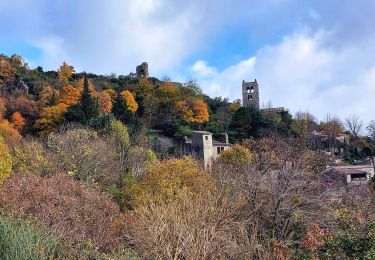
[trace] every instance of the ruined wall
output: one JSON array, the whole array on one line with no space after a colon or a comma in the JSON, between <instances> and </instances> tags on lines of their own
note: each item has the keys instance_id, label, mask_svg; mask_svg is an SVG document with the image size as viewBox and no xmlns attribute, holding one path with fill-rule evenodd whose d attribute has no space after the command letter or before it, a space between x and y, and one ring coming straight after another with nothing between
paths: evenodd
<instances>
[{"instance_id":1,"label":"ruined wall","mask_svg":"<svg viewBox=\"0 0 375 260\"><path fill-rule=\"evenodd\" d=\"M147 62L143 62L142 64L136 67L136 73L137 77L139 77L148 78L149 76L149 71L148 64Z\"/></svg>"}]
</instances>

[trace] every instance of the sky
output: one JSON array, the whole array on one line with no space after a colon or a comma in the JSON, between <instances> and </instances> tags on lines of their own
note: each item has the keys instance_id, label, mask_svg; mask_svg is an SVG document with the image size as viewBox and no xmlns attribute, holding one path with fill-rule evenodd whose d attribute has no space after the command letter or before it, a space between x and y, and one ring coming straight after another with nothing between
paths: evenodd
<instances>
[{"instance_id":1,"label":"sky","mask_svg":"<svg viewBox=\"0 0 375 260\"><path fill-rule=\"evenodd\" d=\"M352 114L358 114L365 122L375 118L375 0L369 0L200 0L0 0L0 52L9 55L16 53L24 57L31 67L41 66L46 70L55 70L65 61L77 70L103 74L125 75L135 71L136 66L144 61L148 62L151 76L162 78L167 77L174 81L185 82L192 79L196 80L205 93L212 97L221 96L233 100L241 98L241 80L252 81L256 78L259 84L261 103L286 107L292 114L298 111L309 111L322 121L327 114L336 115L343 119Z\"/></svg>"}]
</instances>

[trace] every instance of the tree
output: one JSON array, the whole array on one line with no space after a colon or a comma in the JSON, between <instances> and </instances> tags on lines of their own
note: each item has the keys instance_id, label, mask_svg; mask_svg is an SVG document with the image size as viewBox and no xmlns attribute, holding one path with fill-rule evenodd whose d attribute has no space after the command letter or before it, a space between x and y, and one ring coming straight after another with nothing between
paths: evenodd
<instances>
[{"instance_id":1,"label":"tree","mask_svg":"<svg viewBox=\"0 0 375 260\"><path fill-rule=\"evenodd\" d=\"M99 114L98 105L96 101L93 98L91 94L91 92L89 88L89 85L87 77L85 77L84 82L84 86L80 101L80 106L82 110L83 113L85 114L86 120L87 121L98 116Z\"/></svg>"},{"instance_id":2,"label":"tree","mask_svg":"<svg viewBox=\"0 0 375 260\"><path fill-rule=\"evenodd\" d=\"M68 106L75 105L79 103L81 95L80 91L72 86L73 85L68 84L63 88L63 92L61 97L59 101L59 103L63 103L67 105Z\"/></svg>"},{"instance_id":3,"label":"tree","mask_svg":"<svg viewBox=\"0 0 375 260\"><path fill-rule=\"evenodd\" d=\"M194 117L194 113L193 111L187 102L188 101L182 100L178 102L177 101L176 108L179 118L185 121L190 123L195 121Z\"/></svg>"},{"instance_id":4,"label":"tree","mask_svg":"<svg viewBox=\"0 0 375 260\"><path fill-rule=\"evenodd\" d=\"M13 67L8 57L4 55L0 55L0 95L2 96L6 94L6 85L10 85L13 84L14 80L15 80L16 68Z\"/></svg>"},{"instance_id":5,"label":"tree","mask_svg":"<svg viewBox=\"0 0 375 260\"><path fill-rule=\"evenodd\" d=\"M6 178L7 178L11 175L12 171L12 158L9 150L3 138L0 135L0 184L2 184Z\"/></svg>"},{"instance_id":6,"label":"tree","mask_svg":"<svg viewBox=\"0 0 375 260\"><path fill-rule=\"evenodd\" d=\"M74 68L71 66L70 66L65 62L63 62L63 63L58 70L58 78L59 82L63 85L67 85L69 83L69 79L70 79L74 72Z\"/></svg>"},{"instance_id":7,"label":"tree","mask_svg":"<svg viewBox=\"0 0 375 260\"><path fill-rule=\"evenodd\" d=\"M151 127L153 122L153 118L155 115L157 111L159 104L159 100L154 94L150 94L146 96L143 101L144 111L145 117L146 115L148 119L148 123L149 127Z\"/></svg>"},{"instance_id":8,"label":"tree","mask_svg":"<svg viewBox=\"0 0 375 260\"><path fill-rule=\"evenodd\" d=\"M363 121L361 120L360 119L358 115L353 114L345 119L346 125L348 129L352 135L355 139L358 139L363 127Z\"/></svg>"},{"instance_id":9,"label":"tree","mask_svg":"<svg viewBox=\"0 0 375 260\"><path fill-rule=\"evenodd\" d=\"M11 120L15 129L20 132L21 132L25 124L25 120L21 114L22 113L16 112L14 112L11 117Z\"/></svg>"},{"instance_id":10,"label":"tree","mask_svg":"<svg viewBox=\"0 0 375 260\"><path fill-rule=\"evenodd\" d=\"M324 132L324 133L328 135L329 139L329 146L331 150L337 146L337 143L336 145L338 135L342 133L344 130L343 124L339 118L331 116L332 115L327 115L326 118L326 120L320 124L320 126Z\"/></svg>"},{"instance_id":11,"label":"tree","mask_svg":"<svg viewBox=\"0 0 375 260\"><path fill-rule=\"evenodd\" d=\"M374 141L375 139L375 120L371 120L368 124L366 128L366 129L368 132L370 136Z\"/></svg>"},{"instance_id":12,"label":"tree","mask_svg":"<svg viewBox=\"0 0 375 260\"><path fill-rule=\"evenodd\" d=\"M151 201L161 203L169 202L178 196L178 194L184 190L188 190L195 193L209 190L215 188L211 178L211 177L208 173L204 173L200 170L196 161L189 157L185 157L181 159L171 159L151 164L146 170L146 172L138 183L126 192L130 196L133 206L146 205Z\"/></svg>"},{"instance_id":13,"label":"tree","mask_svg":"<svg viewBox=\"0 0 375 260\"><path fill-rule=\"evenodd\" d=\"M112 107L112 112L117 119L121 121L126 123L127 122L131 119L132 115L132 114L128 108L124 98L123 97L120 91L118 91Z\"/></svg>"},{"instance_id":14,"label":"tree","mask_svg":"<svg viewBox=\"0 0 375 260\"><path fill-rule=\"evenodd\" d=\"M60 104L53 106L45 108L40 115L40 118L36 120L35 124L35 128L43 135L50 133L50 132L58 126L61 125L64 119L64 115L67 111L67 105L62 103L61 102Z\"/></svg>"},{"instance_id":15,"label":"tree","mask_svg":"<svg viewBox=\"0 0 375 260\"><path fill-rule=\"evenodd\" d=\"M194 121L197 123L204 123L209 121L209 116L208 107L206 103L203 100L199 99L195 101L194 101L193 105L192 110L194 114Z\"/></svg>"},{"instance_id":16,"label":"tree","mask_svg":"<svg viewBox=\"0 0 375 260\"><path fill-rule=\"evenodd\" d=\"M317 125L315 116L308 112L304 112L300 111L295 114L295 117L292 123L292 130L295 134L304 139L306 139L311 132L313 130L317 128Z\"/></svg>"},{"instance_id":17,"label":"tree","mask_svg":"<svg viewBox=\"0 0 375 260\"><path fill-rule=\"evenodd\" d=\"M102 91L104 92L99 92L95 93L94 97L96 97L98 102L99 110L100 115L106 115L111 112L112 108L112 102L110 94L106 93L108 92Z\"/></svg>"},{"instance_id":18,"label":"tree","mask_svg":"<svg viewBox=\"0 0 375 260\"><path fill-rule=\"evenodd\" d=\"M137 111L138 107L138 105L133 95L130 91L126 90L124 91L122 91L121 94L123 97L127 106L127 108L130 112L135 113Z\"/></svg>"},{"instance_id":19,"label":"tree","mask_svg":"<svg viewBox=\"0 0 375 260\"><path fill-rule=\"evenodd\" d=\"M235 144L231 149L223 151L220 156L220 161L224 163L225 164L235 166L240 164L242 165L246 164L245 165L250 163L253 157L253 155L250 150L245 147L238 144Z\"/></svg>"},{"instance_id":20,"label":"tree","mask_svg":"<svg viewBox=\"0 0 375 260\"><path fill-rule=\"evenodd\" d=\"M75 105L69 107L67 112L65 118L69 121L79 122L83 124L88 124L90 120L95 118L99 116L99 108L97 100L94 100L94 99L89 88L89 84L86 76L84 79L84 85L82 93L80 99L79 103Z\"/></svg>"},{"instance_id":21,"label":"tree","mask_svg":"<svg viewBox=\"0 0 375 260\"><path fill-rule=\"evenodd\" d=\"M241 141L250 137L260 137L263 135L263 131L265 124L262 113L257 109L253 107L240 107L234 114L230 123L229 128L234 134L237 140Z\"/></svg>"},{"instance_id":22,"label":"tree","mask_svg":"<svg viewBox=\"0 0 375 260\"><path fill-rule=\"evenodd\" d=\"M7 144L12 146L16 144L20 141L22 137L20 134L8 120L7 120L4 119L0 121L0 136L2 136Z\"/></svg>"}]
</instances>

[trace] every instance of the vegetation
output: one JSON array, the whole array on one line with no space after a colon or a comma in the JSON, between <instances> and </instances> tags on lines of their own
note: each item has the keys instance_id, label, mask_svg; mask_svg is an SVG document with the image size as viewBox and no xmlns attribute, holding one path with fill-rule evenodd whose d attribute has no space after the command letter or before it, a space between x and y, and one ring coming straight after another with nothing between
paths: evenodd
<instances>
[{"instance_id":1,"label":"vegetation","mask_svg":"<svg viewBox=\"0 0 375 260\"><path fill-rule=\"evenodd\" d=\"M131 76L107 76L75 72L73 67L65 63L56 71L45 72L41 67L31 70L19 55L0 55L0 259L248 259L375 259L375 225L374 180L363 186L334 186L322 181L327 165L358 164L374 160L375 150L374 122L369 122L367 136L363 134L364 124L357 115L349 116L344 122L330 114L320 123L311 113L299 112L293 117L288 111L280 112L241 107L238 101L231 102L220 97L211 98L203 94L195 82L191 81L183 84L151 78L138 78ZM209 169L204 169L202 162L183 153L180 145L195 130L211 131L216 138L220 133L228 132L232 147L222 152Z\"/></svg>"}]
</instances>

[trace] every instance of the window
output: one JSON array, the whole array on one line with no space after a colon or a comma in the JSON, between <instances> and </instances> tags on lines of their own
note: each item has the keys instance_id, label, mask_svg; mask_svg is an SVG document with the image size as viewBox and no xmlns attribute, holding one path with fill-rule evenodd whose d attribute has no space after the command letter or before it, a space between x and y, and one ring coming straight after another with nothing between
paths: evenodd
<instances>
[{"instance_id":1,"label":"window","mask_svg":"<svg viewBox=\"0 0 375 260\"><path fill-rule=\"evenodd\" d=\"M208 140L208 136L206 134L205 139L206 140Z\"/></svg>"},{"instance_id":2,"label":"window","mask_svg":"<svg viewBox=\"0 0 375 260\"><path fill-rule=\"evenodd\" d=\"M247 93L250 93L251 92L250 87L247 87Z\"/></svg>"},{"instance_id":3,"label":"window","mask_svg":"<svg viewBox=\"0 0 375 260\"><path fill-rule=\"evenodd\" d=\"M252 95L248 95L248 100L253 100L253 96Z\"/></svg>"},{"instance_id":4,"label":"window","mask_svg":"<svg viewBox=\"0 0 375 260\"><path fill-rule=\"evenodd\" d=\"M224 152L224 147L217 147L217 154L220 154L223 150Z\"/></svg>"},{"instance_id":5,"label":"window","mask_svg":"<svg viewBox=\"0 0 375 260\"><path fill-rule=\"evenodd\" d=\"M252 87L251 86L250 93L254 93L254 88Z\"/></svg>"},{"instance_id":6,"label":"window","mask_svg":"<svg viewBox=\"0 0 375 260\"><path fill-rule=\"evenodd\" d=\"M367 178L367 174L365 173L354 173L356 174L351 174L351 180L353 181L357 181L366 180Z\"/></svg>"}]
</instances>

